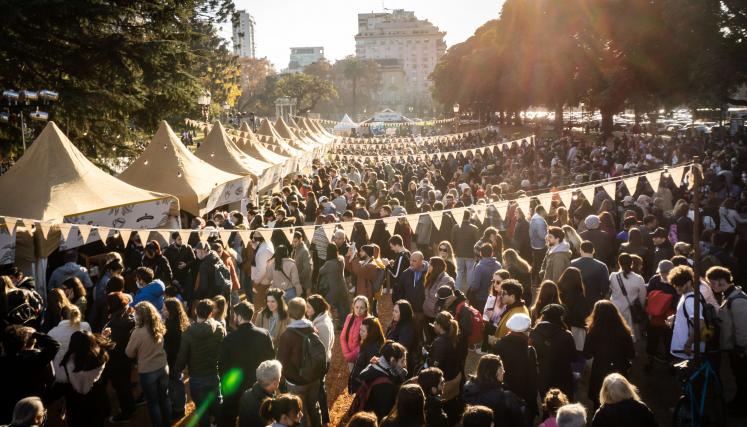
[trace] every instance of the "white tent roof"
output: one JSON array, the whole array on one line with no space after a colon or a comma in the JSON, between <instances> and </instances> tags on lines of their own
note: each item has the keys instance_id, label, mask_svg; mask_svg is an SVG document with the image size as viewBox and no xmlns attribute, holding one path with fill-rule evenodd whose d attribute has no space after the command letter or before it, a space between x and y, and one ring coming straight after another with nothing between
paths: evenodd
<instances>
[{"instance_id":1,"label":"white tent roof","mask_svg":"<svg viewBox=\"0 0 747 427\"><path fill-rule=\"evenodd\" d=\"M337 131L347 131L352 129L356 129L360 126L359 125L352 121L348 114L345 114L344 116L339 123L334 126L334 130Z\"/></svg>"}]
</instances>

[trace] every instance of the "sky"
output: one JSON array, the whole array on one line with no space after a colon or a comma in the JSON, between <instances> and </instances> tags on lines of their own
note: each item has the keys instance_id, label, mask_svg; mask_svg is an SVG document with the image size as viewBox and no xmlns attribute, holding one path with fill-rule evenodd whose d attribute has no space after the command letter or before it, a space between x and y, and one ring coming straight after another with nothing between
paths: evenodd
<instances>
[{"instance_id":1,"label":"sky","mask_svg":"<svg viewBox=\"0 0 747 427\"><path fill-rule=\"evenodd\" d=\"M245 0L234 0L237 10L245 10L254 16L256 23L255 32L257 56L269 58L278 71L288 66L290 47L321 46L325 47L325 57L332 62L355 53L354 37L357 32L357 13L383 12L383 8L414 11L418 19L427 19L446 33L445 40L448 47L466 40L484 22L498 17L503 0L460 0L454 1L432 0ZM231 28L230 23L221 27L221 35L230 41Z\"/></svg>"}]
</instances>

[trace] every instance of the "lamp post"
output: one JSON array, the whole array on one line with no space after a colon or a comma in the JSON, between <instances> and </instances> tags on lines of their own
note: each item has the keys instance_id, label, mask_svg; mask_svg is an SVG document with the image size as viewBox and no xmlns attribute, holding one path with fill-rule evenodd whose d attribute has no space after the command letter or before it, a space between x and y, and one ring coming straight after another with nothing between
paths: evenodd
<instances>
[{"instance_id":1,"label":"lamp post","mask_svg":"<svg viewBox=\"0 0 747 427\"><path fill-rule=\"evenodd\" d=\"M211 102L211 95L209 91L205 89L197 98L197 103L200 107L202 117L205 122L209 122L209 109Z\"/></svg>"},{"instance_id":2,"label":"lamp post","mask_svg":"<svg viewBox=\"0 0 747 427\"><path fill-rule=\"evenodd\" d=\"M455 132L458 133L459 133L459 113L460 107L458 103L457 103L453 105L453 110L455 117Z\"/></svg>"},{"instance_id":3,"label":"lamp post","mask_svg":"<svg viewBox=\"0 0 747 427\"><path fill-rule=\"evenodd\" d=\"M5 123L10 123L11 117L16 116L19 118L21 131L22 141L24 152L26 149L26 124L24 120L25 114L29 114L29 119L33 122L45 122L49 120L49 112L39 110L40 106L48 107L59 99L59 94L54 91L45 89L40 91L22 90L19 92L12 90L4 90L2 94L7 103L6 112L0 113L0 122Z\"/></svg>"},{"instance_id":4,"label":"lamp post","mask_svg":"<svg viewBox=\"0 0 747 427\"><path fill-rule=\"evenodd\" d=\"M224 102L222 106L224 113L224 120L227 124L229 122L230 108L231 108L229 104L226 102Z\"/></svg>"}]
</instances>

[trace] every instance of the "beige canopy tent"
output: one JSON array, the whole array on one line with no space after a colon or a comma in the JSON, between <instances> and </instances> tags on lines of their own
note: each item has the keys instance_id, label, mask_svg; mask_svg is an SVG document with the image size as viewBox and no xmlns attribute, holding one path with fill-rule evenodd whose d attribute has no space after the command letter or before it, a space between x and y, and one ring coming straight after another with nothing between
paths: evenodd
<instances>
[{"instance_id":1,"label":"beige canopy tent","mask_svg":"<svg viewBox=\"0 0 747 427\"><path fill-rule=\"evenodd\" d=\"M317 129L320 134L326 137L330 138L334 138L334 135L330 134L319 122L313 120L307 119L311 126L313 128Z\"/></svg>"},{"instance_id":2,"label":"beige canopy tent","mask_svg":"<svg viewBox=\"0 0 747 427\"><path fill-rule=\"evenodd\" d=\"M34 275L38 285L44 288L44 273L46 269L46 257L60 246L62 234L59 227L52 223L78 223L109 227L144 229L164 227L178 227L179 200L170 195L141 189L120 180L99 169L82 154L53 122L49 122L34 142L13 167L0 177L0 216L13 217L43 221L43 225L35 227L33 233L29 227L18 227L14 236L10 234L10 243L3 242L0 246L0 251L15 251L15 263ZM71 242L63 242L70 247Z\"/></svg>"},{"instance_id":3,"label":"beige canopy tent","mask_svg":"<svg viewBox=\"0 0 747 427\"><path fill-rule=\"evenodd\" d=\"M263 143L261 143L257 137L248 126L246 122L244 122L241 127L239 133L234 142L239 149L250 156L268 163L275 165L283 165L289 158L280 154L265 147Z\"/></svg>"},{"instance_id":4,"label":"beige canopy tent","mask_svg":"<svg viewBox=\"0 0 747 427\"><path fill-rule=\"evenodd\" d=\"M245 153L231 140L222 124L218 121L216 121L205 140L195 152L196 156L206 162L218 168L233 174L242 175L251 175L255 181L261 176L263 172L272 166L271 164L259 159L250 156Z\"/></svg>"},{"instance_id":5,"label":"beige canopy tent","mask_svg":"<svg viewBox=\"0 0 747 427\"><path fill-rule=\"evenodd\" d=\"M246 196L251 187L251 178L237 175L221 170L200 159L188 150L165 121L162 121L151 142L142 153L119 177L124 181L143 188L167 192L179 198L182 210L196 216L202 215L218 206L237 201Z\"/></svg>"},{"instance_id":6,"label":"beige canopy tent","mask_svg":"<svg viewBox=\"0 0 747 427\"><path fill-rule=\"evenodd\" d=\"M325 143L329 141L327 137L320 133L319 130L314 127L310 124L310 120L304 118L300 118L299 123L300 128L309 134L311 138L312 138L321 144Z\"/></svg>"},{"instance_id":7,"label":"beige canopy tent","mask_svg":"<svg viewBox=\"0 0 747 427\"><path fill-rule=\"evenodd\" d=\"M257 133L258 135L263 136L268 143L276 146L281 149L281 154L285 155L288 157L295 157L300 155L299 150L296 149L287 144L281 136L277 132L272 125L267 119L263 119Z\"/></svg>"},{"instance_id":8,"label":"beige canopy tent","mask_svg":"<svg viewBox=\"0 0 747 427\"><path fill-rule=\"evenodd\" d=\"M279 117L276 122L274 126L277 133L283 138L289 141L289 144L301 150L306 151L312 151L314 147L313 144L311 144L295 134L288 126L281 116Z\"/></svg>"}]
</instances>

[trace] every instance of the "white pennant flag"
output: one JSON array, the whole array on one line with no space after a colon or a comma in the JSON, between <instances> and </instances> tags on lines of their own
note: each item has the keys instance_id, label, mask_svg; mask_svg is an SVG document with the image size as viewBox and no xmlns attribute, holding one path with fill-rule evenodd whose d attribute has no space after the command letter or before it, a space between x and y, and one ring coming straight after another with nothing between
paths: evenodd
<instances>
[{"instance_id":1,"label":"white pennant flag","mask_svg":"<svg viewBox=\"0 0 747 427\"><path fill-rule=\"evenodd\" d=\"M680 167L673 168L669 170L669 172L675 185L678 186L681 184L683 175L684 175L685 168L684 166L680 166Z\"/></svg>"},{"instance_id":2,"label":"white pennant flag","mask_svg":"<svg viewBox=\"0 0 747 427\"><path fill-rule=\"evenodd\" d=\"M313 237L315 233L316 227L315 225L309 225L311 226L306 226L302 227L303 232L305 235L305 237L310 243L313 239Z\"/></svg>"},{"instance_id":3,"label":"white pennant flag","mask_svg":"<svg viewBox=\"0 0 747 427\"><path fill-rule=\"evenodd\" d=\"M614 200L616 197L616 193L617 183L615 182L610 182L603 184L603 188L608 195Z\"/></svg>"},{"instance_id":4,"label":"white pennant flag","mask_svg":"<svg viewBox=\"0 0 747 427\"><path fill-rule=\"evenodd\" d=\"M45 240L48 239L49 233L53 225L52 223L42 222L40 222L39 226L41 230L42 234L42 236Z\"/></svg>"},{"instance_id":5,"label":"white pennant flag","mask_svg":"<svg viewBox=\"0 0 747 427\"><path fill-rule=\"evenodd\" d=\"M161 237L167 244L170 244L171 230L157 230L157 232Z\"/></svg>"},{"instance_id":6,"label":"white pennant flag","mask_svg":"<svg viewBox=\"0 0 747 427\"><path fill-rule=\"evenodd\" d=\"M345 221L340 223L340 225L345 233L348 239L352 239L352 233L355 225L355 221Z\"/></svg>"},{"instance_id":7,"label":"white pennant flag","mask_svg":"<svg viewBox=\"0 0 747 427\"><path fill-rule=\"evenodd\" d=\"M570 208L573 198L573 190L565 190L558 193L561 200L564 205L567 209Z\"/></svg>"},{"instance_id":8,"label":"white pennant flag","mask_svg":"<svg viewBox=\"0 0 747 427\"><path fill-rule=\"evenodd\" d=\"M521 210L523 215L528 216L530 213L530 198L528 197L522 197L517 200L518 205Z\"/></svg>"},{"instance_id":9,"label":"white pennant flag","mask_svg":"<svg viewBox=\"0 0 747 427\"><path fill-rule=\"evenodd\" d=\"M240 230L242 231L238 231L238 233L241 239L242 243L242 244L245 248L251 241L251 235L252 231L248 230Z\"/></svg>"},{"instance_id":10,"label":"white pennant flag","mask_svg":"<svg viewBox=\"0 0 747 427\"><path fill-rule=\"evenodd\" d=\"M266 242L270 242L272 241L273 229L263 228L261 228L254 231L258 232L261 235Z\"/></svg>"},{"instance_id":11,"label":"white pennant flag","mask_svg":"<svg viewBox=\"0 0 747 427\"><path fill-rule=\"evenodd\" d=\"M110 231L110 227L102 227L100 226L96 228L96 230L99 240L100 240L105 243L109 236Z\"/></svg>"},{"instance_id":12,"label":"white pennant flag","mask_svg":"<svg viewBox=\"0 0 747 427\"><path fill-rule=\"evenodd\" d=\"M288 240L288 242L292 244L294 234L295 230L294 227L285 227L281 229Z\"/></svg>"},{"instance_id":13,"label":"white pennant flag","mask_svg":"<svg viewBox=\"0 0 747 427\"><path fill-rule=\"evenodd\" d=\"M189 240L192 232L192 230L179 230L178 233L182 241L183 246L184 245L188 245Z\"/></svg>"},{"instance_id":14,"label":"white pennant flag","mask_svg":"<svg viewBox=\"0 0 747 427\"><path fill-rule=\"evenodd\" d=\"M430 217L432 222L435 227L435 228L440 230L442 224L443 218L443 212L429 212L428 214Z\"/></svg>"},{"instance_id":15,"label":"white pennant flag","mask_svg":"<svg viewBox=\"0 0 747 427\"><path fill-rule=\"evenodd\" d=\"M385 219L384 218L385 228L392 237L395 233L395 229L398 219L399 218L393 217L389 217Z\"/></svg>"},{"instance_id":16,"label":"white pennant flag","mask_svg":"<svg viewBox=\"0 0 747 427\"><path fill-rule=\"evenodd\" d=\"M59 224L59 227L61 232L61 236L63 240L64 241L68 241L69 237L70 237L70 233L72 229L72 225L70 224Z\"/></svg>"},{"instance_id":17,"label":"white pennant flag","mask_svg":"<svg viewBox=\"0 0 747 427\"><path fill-rule=\"evenodd\" d=\"M228 245L229 238L230 238L231 233L230 229L229 231L220 230L218 234L219 234L221 241L225 244L223 245Z\"/></svg>"},{"instance_id":18,"label":"white pennant flag","mask_svg":"<svg viewBox=\"0 0 747 427\"><path fill-rule=\"evenodd\" d=\"M585 186L580 188L581 192L589 203L592 204L594 203L594 199L595 189L593 185L591 186Z\"/></svg>"},{"instance_id":19,"label":"white pennant flag","mask_svg":"<svg viewBox=\"0 0 747 427\"><path fill-rule=\"evenodd\" d=\"M322 228L326 237L329 242L333 242L333 237L336 230L336 224L332 223L330 224L326 224L322 226Z\"/></svg>"},{"instance_id":20,"label":"white pennant flag","mask_svg":"<svg viewBox=\"0 0 747 427\"><path fill-rule=\"evenodd\" d=\"M552 193L542 194L536 197L541 205L545 208L546 212L550 212L552 204L552 196Z\"/></svg>"},{"instance_id":21,"label":"white pennant flag","mask_svg":"<svg viewBox=\"0 0 747 427\"><path fill-rule=\"evenodd\" d=\"M661 173L662 172L658 171L657 172L653 172L648 174L646 174L646 178L650 185L654 191L657 191L659 184L661 180Z\"/></svg>"},{"instance_id":22,"label":"white pennant flag","mask_svg":"<svg viewBox=\"0 0 747 427\"><path fill-rule=\"evenodd\" d=\"M636 191L638 181L638 177L637 176L635 177L627 178L623 179L623 182L626 187L628 191L630 196L634 195Z\"/></svg>"},{"instance_id":23,"label":"white pennant flag","mask_svg":"<svg viewBox=\"0 0 747 427\"><path fill-rule=\"evenodd\" d=\"M150 230L137 230L137 234L140 238L140 240L143 246L147 244L149 236L150 236Z\"/></svg>"},{"instance_id":24,"label":"white pennant flag","mask_svg":"<svg viewBox=\"0 0 747 427\"><path fill-rule=\"evenodd\" d=\"M89 243L88 242L88 238L90 234L92 229L91 226L81 224L77 225L78 233L79 231L83 244Z\"/></svg>"},{"instance_id":25,"label":"white pennant flag","mask_svg":"<svg viewBox=\"0 0 747 427\"><path fill-rule=\"evenodd\" d=\"M4 217L3 221L4 221L6 227L9 235L13 235L15 232L16 226L18 219L14 217Z\"/></svg>"},{"instance_id":26,"label":"white pennant flag","mask_svg":"<svg viewBox=\"0 0 747 427\"><path fill-rule=\"evenodd\" d=\"M376 220L363 220L363 225L365 229L369 239L371 239L376 224Z\"/></svg>"},{"instance_id":27,"label":"white pennant flag","mask_svg":"<svg viewBox=\"0 0 747 427\"><path fill-rule=\"evenodd\" d=\"M487 213L485 205L483 205L475 207L475 215L480 222L480 223L484 223L485 221L486 215Z\"/></svg>"},{"instance_id":28,"label":"white pennant flag","mask_svg":"<svg viewBox=\"0 0 747 427\"><path fill-rule=\"evenodd\" d=\"M133 230L131 229L120 229L116 230L118 231L122 239L125 246L127 246L129 242L131 234L132 234Z\"/></svg>"}]
</instances>

